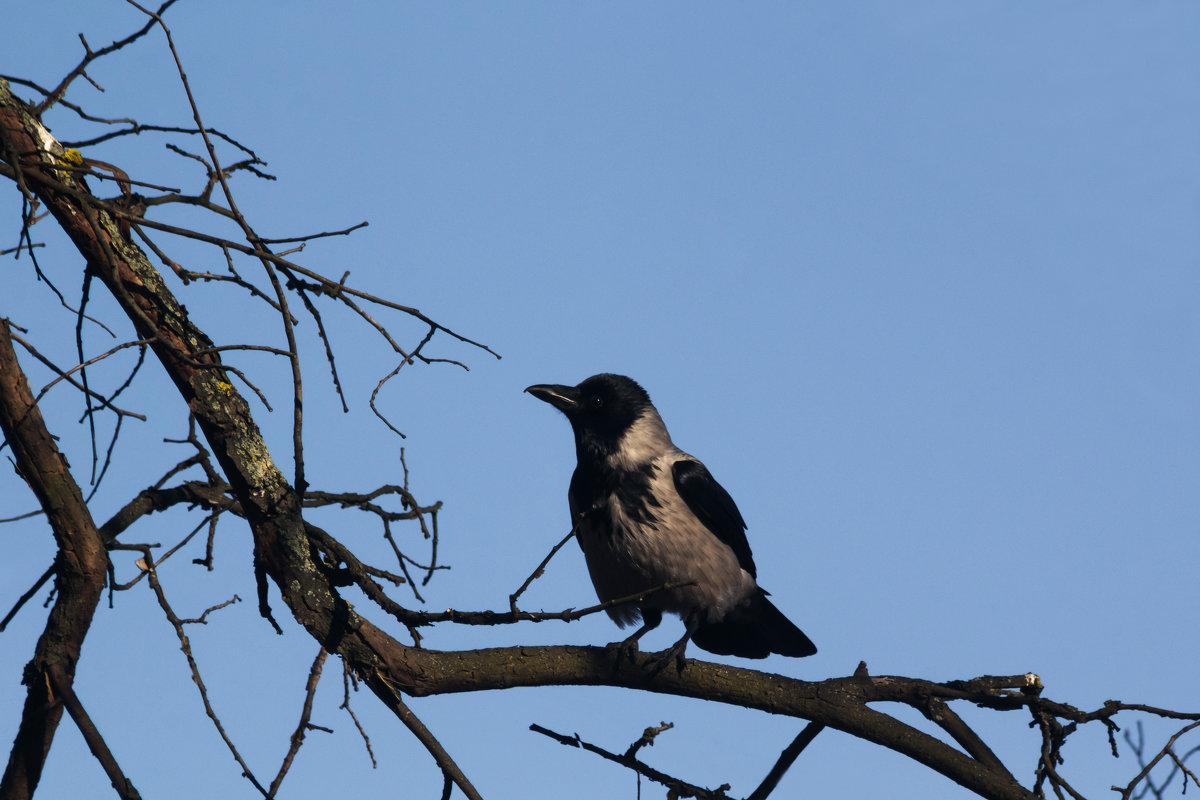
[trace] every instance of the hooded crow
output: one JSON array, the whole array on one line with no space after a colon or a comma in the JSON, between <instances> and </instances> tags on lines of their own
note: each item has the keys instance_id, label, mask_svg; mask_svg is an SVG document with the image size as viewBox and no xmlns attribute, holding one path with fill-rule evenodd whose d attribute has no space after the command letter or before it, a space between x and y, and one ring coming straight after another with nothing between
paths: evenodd
<instances>
[{"instance_id":1,"label":"hooded crow","mask_svg":"<svg viewBox=\"0 0 1200 800\"><path fill-rule=\"evenodd\" d=\"M642 626L619 645L631 656L641 636L659 625L664 612L677 614L685 624L686 634L664 654L660 667L674 657L681 669L688 640L711 653L761 659L772 653L801 658L817 653L812 641L767 599L767 594L756 582L756 570L745 532L746 525L732 498L700 461L676 447L646 391L629 377L600 373L574 386L538 384L524 390L562 411L573 428L578 462L568 489L571 516L595 589L602 602L635 595L669 584L692 584L647 594L639 603L610 607L606 612L622 628L641 619Z\"/></svg>"}]
</instances>

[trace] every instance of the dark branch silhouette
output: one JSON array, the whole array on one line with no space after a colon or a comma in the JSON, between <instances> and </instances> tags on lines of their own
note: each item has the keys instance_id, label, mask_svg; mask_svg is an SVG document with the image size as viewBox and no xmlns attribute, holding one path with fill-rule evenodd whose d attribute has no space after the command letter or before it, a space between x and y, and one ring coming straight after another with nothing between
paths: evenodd
<instances>
[{"instance_id":1,"label":"dark branch silhouette","mask_svg":"<svg viewBox=\"0 0 1200 800\"><path fill-rule=\"evenodd\" d=\"M20 724L0 786L0 797L29 797L37 785L64 707L64 698L72 698L72 715L83 730L85 717L73 694L72 687L83 641L89 629L104 583L106 561L103 542L65 460L49 433L15 353L8 321L0 318L0 427L19 471L42 506L59 549L55 565L57 598L23 679L28 690ZM96 753L108 769L115 761ZM98 735L87 734L90 746Z\"/></svg>"}]
</instances>

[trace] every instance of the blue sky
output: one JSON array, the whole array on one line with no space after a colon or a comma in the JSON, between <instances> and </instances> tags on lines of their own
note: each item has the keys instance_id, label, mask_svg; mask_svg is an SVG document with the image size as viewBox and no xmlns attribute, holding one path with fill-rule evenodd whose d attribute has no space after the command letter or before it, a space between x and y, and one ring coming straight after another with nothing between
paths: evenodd
<instances>
[{"instance_id":1,"label":"blue sky","mask_svg":"<svg viewBox=\"0 0 1200 800\"><path fill-rule=\"evenodd\" d=\"M454 566L424 589L428 608L498 608L569 526L565 492L574 457L566 421L521 389L611 371L632 375L651 392L678 444L704 460L741 506L763 584L822 649L811 660L770 659L763 667L807 680L847 674L863 659L874 673L946 679L1036 671L1051 697L1090 709L1111 698L1194 711L1200 498L1200 9L1181 3L958 3L254 4L182 1L167 14L205 121L255 149L278 182L235 181L238 203L264 236L290 236L371 221L355 235L311 244L298 261L420 310L501 353L502 360L442 338L429 353L469 365L405 368L378 401L409 438L401 443L365 407L374 384L395 365L379 339L347 316L326 312L353 412L340 414L311 324L304 325L309 480L330 491L399 481L402 444L418 498L443 500L442 559ZM526 731L535 722L621 751L650 724L676 722L644 756L661 769L744 797L799 728L798 721L615 689L549 689L415 700L412 705L487 796L634 796L633 776ZM143 586L101 609L80 665L80 693L144 796L253 796L202 713L171 630ZM274 638L245 602L190 632L216 707L255 770L269 779L287 747L315 646L294 624ZM312 734L285 786L285 798L388 791L437 797L441 779L415 740L364 694L355 703L382 763L373 771L341 703L340 666L329 662L314 718L337 735ZM967 792L885 750L827 731L801 757L778 794L965 797ZM45 10L14 6L0 71L52 85L79 60L78 31L96 48L142 24L132 8L110 0ZM186 126L190 117L159 35L91 69L104 94L79 81L69 97L99 115ZM122 435L123 466L96 496L100 520L182 456L158 443L181 434L180 409L151 364L136 406L154 418ZM253 589L246 533L226 523L211 576L181 557L163 568L163 582L182 616ZM73 363L72 325L21 262L5 261L1 308L62 363ZM221 286L176 287L193 316L218 342L284 342L276 321ZM449 649L512 643L608 643L619 634L605 618L564 625L431 631L426 646ZM1099 729L1071 738L1064 772L1090 798L1137 773L1128 751L1114 761ZM195 190L193 166L148 137L88 150L139 178ZM108 783L67 723L49 760L42 796L105 796ZM4 609L53 556L51 535L35 522L2 528ZM34 604L1 636L0 701L9 740L22 694L18 681L45 614ZM583 607L594 600L580 553L569 547L525 597L530 608ZM1029 785L1036 743L1023 718L962 710ZM269 388L276 413L259 417L281 465L290 463L285 365L249 354L233 361ZM82 481L89 461L76 398L57 390L46 404ZM320 520L358 550L384 560L378 528L366 520L327 514ZM129 540L173 543L195 523L172 513L144 521ZM78 257L48 248L43 267L77 296ZM25 489L11 473L0 480L2 515L30 505ZM197 268L222 269L220 255L163 240ZM47 118L57 137L82 137L68 114ZM673 619L645 643L664 647L679 634ZM17 232L12 192L5 201L8 248ZM424 331L390 318L411 345Z\"/></svg>"}]
</instances>

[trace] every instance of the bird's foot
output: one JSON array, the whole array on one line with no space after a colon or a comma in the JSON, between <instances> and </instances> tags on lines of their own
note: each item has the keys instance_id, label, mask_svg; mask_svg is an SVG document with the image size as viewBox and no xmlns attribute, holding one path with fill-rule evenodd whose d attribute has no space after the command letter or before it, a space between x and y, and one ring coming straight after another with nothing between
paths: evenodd
<instances>
[{"instance_id":1,"label":"bird's foot","mask_svg":"<svg viewBox=\"0 0 1200 800\"><path fill-rule=\"evenodd\" d=\"M686 661L685 656L686 648L698 626L698 622L695 618L688 620L686 632L675 644L660 653L655 654L653 659L650 663L651 669L650 677L653 677L660 673L667 665L674 661L676 668L677 674L682 674Z\"/></svg>"},{"instance_id":2,"label":"bird's foot","mask_svg":"<svg viewBox=\"0 0 1200 800\"><path fill-rule=\"evenodd\" d=\"M650 677L656 676L674 661L677 674L682 674L686 661L685 654L688 638L686 637L671 647L653 655L652 660L647 664L650 668Z\"/></svg>"},{"instance_id":3,"label":"bird's foot","mask_svg":"<svg viewBox=\"0 0 1200 800\"><path fill-rule=\"evenodd\" d=\"M624 640L610 643L605 646L606 650L615 652L614 664L619 665L626 661L632 662L636 660L636 656L639 651L638 642L637 638L631 637Z\"/></svg>"}]
</instances>

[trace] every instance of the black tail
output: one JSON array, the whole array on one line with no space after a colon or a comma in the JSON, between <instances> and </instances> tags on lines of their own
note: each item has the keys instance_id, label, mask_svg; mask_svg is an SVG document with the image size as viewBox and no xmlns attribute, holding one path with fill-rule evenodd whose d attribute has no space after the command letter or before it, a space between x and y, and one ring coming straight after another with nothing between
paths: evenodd
<instances>
[{"instance_id":1,"label":"black tail","mask_svg":"<svg viewBox=\"0 0 1200 800\"><path fill-rule=\"evenodd\" d=\"M712 653L750 658L764 658L773 653L794 657L812 656L818 651L810 639L767 599L762 590L747 603L729 613L721 622L701 624L692 636L692 641L699 647Z\"/></svg>"}]
</instances>

